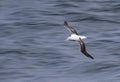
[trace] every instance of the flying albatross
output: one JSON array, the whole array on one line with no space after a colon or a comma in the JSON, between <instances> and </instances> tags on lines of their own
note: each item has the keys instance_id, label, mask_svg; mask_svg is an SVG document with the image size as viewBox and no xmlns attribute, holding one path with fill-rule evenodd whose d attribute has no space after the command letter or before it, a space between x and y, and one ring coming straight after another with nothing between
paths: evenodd
<instances>
[{"instance_id":1,"label":"flying albatross","mask_svg":"<svg viewBox=\"0 0 120 82\"><path fill-rule=\"evenodd\" d=\"M84 55L92 59L94 59L86 50L85 43L81 40L87 38L84 36L78 35L77 31L70 26L68 24L66 20L64 23L64 25L72 34L70 35L72 36L70 36L65 40L70 41L78 41L80 45L81 51Z\"/></svg>"}]
</instances>

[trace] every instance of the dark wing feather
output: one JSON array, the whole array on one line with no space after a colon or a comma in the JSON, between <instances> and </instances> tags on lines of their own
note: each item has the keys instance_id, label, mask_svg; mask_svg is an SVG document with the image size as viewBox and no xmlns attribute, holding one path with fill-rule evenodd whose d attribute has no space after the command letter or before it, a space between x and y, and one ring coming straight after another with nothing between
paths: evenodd
<instances>
[{"instance_id":1,"label":"dark wing feather","mask_svg":"<svg viewBox=\"0 0 120 82\"><path fill-rule=\"evenodd\" d=\"M81 52L86 56L92 59L94 59L86 50L85 44L81 39L80 37L79 39L79 43L81 48Z\"/></svg>"},{"instance_id":2,"label":"dark wing feather","mask_svg":"<svg viewBox=\"0 0 120 82\"><path fill-rule=\"evenodd\" d=\"M78 35L77 31L70 26L68 24L66 20L64 23L64 26L74 34Z\"/></svg>"}]
</instances>

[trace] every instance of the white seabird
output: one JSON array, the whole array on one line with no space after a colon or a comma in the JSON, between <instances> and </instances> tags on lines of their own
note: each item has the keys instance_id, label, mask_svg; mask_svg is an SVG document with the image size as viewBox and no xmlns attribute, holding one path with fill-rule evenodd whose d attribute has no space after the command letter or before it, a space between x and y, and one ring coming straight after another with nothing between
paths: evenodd
<instances>
[{"instance_id":1,"label":"white seabird","mask_svg":"<svg viewBox=\"0 0 120 82\"><path fill-rule=\"evenodd\" d=\"M82 40L82 39L86 39L87 37L79 35L78 35L77 31L70 26L68 24L66 20L64 23L64 25L72 34L70 35L72 36L70 36L65 40L70 41L78 41L80 45L81 51L84 55L92 59L94 59L86 50L85 44Z\"/></svg>"}]
</instances>

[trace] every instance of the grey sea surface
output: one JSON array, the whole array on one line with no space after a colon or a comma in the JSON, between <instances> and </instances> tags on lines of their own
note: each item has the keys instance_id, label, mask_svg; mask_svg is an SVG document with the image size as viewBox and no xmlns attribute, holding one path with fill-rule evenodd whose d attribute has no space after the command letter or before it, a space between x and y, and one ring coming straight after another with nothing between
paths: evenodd
<instances>
[{"instance_id":1,"label":"grey sea surface","mask_svg":"<svg viewBox=\"0 0 120 82\"><path fill-rule=\"evenodd\" d=\"M120 0L0 0L0 82L120 82ZM68 30L63 26L64 21L68 21L69 24L77 30L79 34L84 35L88 38L84 40L86 44L87 51L96 59L93 60L85 56L80 52L80 48L78 42L66 42L65 40L70 34Z\"/></svg>"}]
</instances>

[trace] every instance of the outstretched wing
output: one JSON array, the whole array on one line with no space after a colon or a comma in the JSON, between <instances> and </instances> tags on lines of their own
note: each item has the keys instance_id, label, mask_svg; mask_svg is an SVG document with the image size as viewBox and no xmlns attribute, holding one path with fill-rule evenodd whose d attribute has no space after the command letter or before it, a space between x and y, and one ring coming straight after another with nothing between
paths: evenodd
<instances>
[{"instance_id":1,"label":"outstretched wing","mask_svg":"<svg viewBox=\"0 0 120 82\"><path fill-rule=\"evenodd\" d=\"M74 34L78 35L77 31L70 26L68 24L66 20L64 23L64 26L73 34Z\"/></svg>"},{"instance_id":2,"label":"outstretched wing","mask_svg":"<svg viewBox=\"0 0 120 82\"><path fill-rule=\"evenodd\" d=\"M83 39L79 38L79 43L81 48L81 52L86 56L92 59L94 59L86 50L85 43L81 40Z\"/></svg>"}]
</instances>

